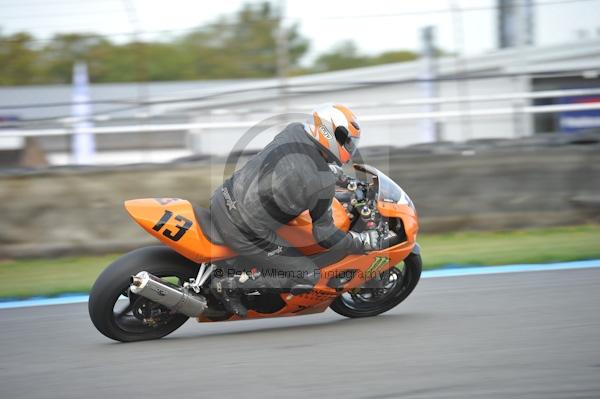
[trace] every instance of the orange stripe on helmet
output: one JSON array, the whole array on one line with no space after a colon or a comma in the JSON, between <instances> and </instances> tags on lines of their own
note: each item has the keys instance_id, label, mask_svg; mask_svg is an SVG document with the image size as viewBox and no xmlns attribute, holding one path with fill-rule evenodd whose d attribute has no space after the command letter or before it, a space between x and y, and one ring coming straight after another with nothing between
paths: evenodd
<instances>
[{"instance_id":1,"label":"orange stripe on helmet","mask_svg":"<svg viewBox=\"0 0 600 399\"><path fill-rule=\"evenodd\" d=\"M340 154L340 158L339 156L340 161L344 164L350 161L351 157L349 153L346 149L341 146L338 145L339 150Z\"/></svg>"},{"instance_id":2,"label":"orange stripe on helmet","mask_svg":"<svg viewBox=\"0 0 600 399\"><path fill-rule=\"evenodd\" d=\"M349 132L352 137L359 138L360 136L360 130L356 129L352 124L351 122L349 125Z\"/></svg>"},{"instance_id":3,"label":"orange stripe on helmet","mask_svg":"<svg viewBox=\"0 0 600 399\"><path fill-rule=\"evenodd\" d=\"M356 129L353 125L352 122L353 122L357 123L357 119L354 113L348 108L340 104L338 104L334 105L334 107L343 113L346 118L348 122L348 128L349 132L352 137L360 137L360 130Z\"/></svg>"},{"instance_id":4,"label":"orange stripe on helmet","mask_svg":"<svg viewBox=\"0 0 600 399\"><path fill-rule=\"evenodd\" d=\"M328 139L319 131L319 141L325 148L330 149L330 143Z\"/></svg>"},{"instance_id":5,"label":"orange stripe on helmet","mask_svg":"<svg viewBox=\"0 0 600 399\"><path fill-rule=\"evenodd\" d=\"M317 127L321 125L322 123L322 122L317 112L313 112L314 126Z\"/></svg>"},{"instance_id":6,"label":"orange stripe on helmet","mask_svg":"<svg viewBox=\"0 0 600 399\"><path fill-rule=\"evenodd\" d=\"M329 140L325 137L321 131L321 127L322 129L324 127L322 122L320 118L316 112L313 113L315 131L314 132L315 137L319 142L321 145L328 149L330 149L330 145Z\"/></svg>"}]
</instances>

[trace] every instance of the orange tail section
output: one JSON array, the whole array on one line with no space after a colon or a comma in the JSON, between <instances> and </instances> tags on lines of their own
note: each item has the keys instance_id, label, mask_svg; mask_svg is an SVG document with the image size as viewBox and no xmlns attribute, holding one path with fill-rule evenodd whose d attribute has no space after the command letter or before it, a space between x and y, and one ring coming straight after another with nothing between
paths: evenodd
<instances>
[{"instance_id":1,"label":"orange tail section","mask_svg":"<svg viewBox=\"0 0 600 399\"><path fill-rule=\"evenodd\" d=\"M216 245L209 241L203 232L194 212L193 208L189 201L173 198L148 198L125 201L125 208L132 218L147 232L182 255L198 263L229 258L236 256L232 250L224 246Z\"/></svg>"},{"instance_id":2,"label":"orange tail section","mask_svg":"<svg viewBox=\"0 0 600 399\"><path fill-rule=\"evenodd\" d=\"M125 201L125 208L132 218L147 232L184 256L199 263L230 258L236 255L232 250L225 246L215 244L209 241L199 224L192 206L189 201L175 198L148 198ZM278 234L297 248L306 255L326 251L316 243L312 233L312 221L309 214L305 211L287 225L278 230ZM333 218L336 225L341 231L348 232L350 221L342 205L334 199L332 209Z\"/></svg>"}]
</instances>

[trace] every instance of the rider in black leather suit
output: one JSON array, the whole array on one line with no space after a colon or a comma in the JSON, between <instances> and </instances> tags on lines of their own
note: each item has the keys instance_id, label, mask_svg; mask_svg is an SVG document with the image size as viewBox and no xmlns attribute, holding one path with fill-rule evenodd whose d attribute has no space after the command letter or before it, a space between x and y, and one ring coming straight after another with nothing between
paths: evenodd
<instances>
[{"instance_id":1,"label":"rider in black leather suit","mask_svg":"<svg viewBox=\"0 0 600 399\"><path fill-rule=\"evenodd\" d=\"M318 267L313 261L276 234L277 230L307 209L311 215L314 239L323 247L343 253L359 253L378 248L378 238L368 233L343 233L333 223L331 207L335 191L336 178L329 167L329 162L340 164L348 162L355 151L360 132L359 126L353 113L343 105L324 105L313 112L313 124L292 123L274 138L265 148L231 176L212 196L210 206L213 223L227 245L244 257L245 263L251 265L257 272L214 278L211 287L213 293L231 313L244 317L247 311L240 299L241 292L250 289L275 289L296 294L309 291L318 279Z\"/></svg>"}]
</instances>

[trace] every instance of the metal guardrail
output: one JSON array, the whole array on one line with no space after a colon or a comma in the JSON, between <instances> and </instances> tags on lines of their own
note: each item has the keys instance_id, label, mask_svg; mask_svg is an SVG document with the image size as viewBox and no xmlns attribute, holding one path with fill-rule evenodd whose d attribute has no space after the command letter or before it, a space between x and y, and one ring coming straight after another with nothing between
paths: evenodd
<instances>
[{"instance_id":1,"label":"metal guardrail","mask_svg":"<svg viewBox=\"0 0 600 399\"><path fill-rule=\"evenodd\" d=\"M407 106L430 105L436 105L453 103L486 102L517 100L537 99L596 95L600 95L600 88L585 88L585 89L551 90L532 92L508 93L477 95L473 95L466 97L455 96L451 97L424 98L393 101L384 103L378 102L356 103L349 103L348 106L364 108L386 106ZM297 108L309 111L314 106L308 105L303 105Z\"/></svg>"},{"instance_id":2,"label":"metal guardrail","mask_svg":"<svg viewBox=\"0 0 600 399\"><path fill-rule=\"evenodd\" d=\"M589 104L577 104L553 105L495 108L463 111L465 110L429 112L403 113L372 115L367 115L360 118L362 122L380 122L404 120L434 119L443 120L448 118L469 117L481 117L505 115L552 113L567 111L578 111L600 109L600 103L591 103ZM96 134L112 134L182 131L209 129L248 128L254 126L261 121L249 121L209 122L174 124L164 124L97 127L90 128L90 132ZM73 128L56 128L54 129L10 129L0 130L0 137L35 137L73 135Z\"/></svg>"},{"instance_id":3,"label":"metal guardrail","mask_svg":"<svg viewBox=\"0 0 600 399\"><path fill-rule=\"evenodd\" d=\"M509 115L550 113L570 111L579 111L600 109L600 103L582 103L580 104L562 104L531 106L516 105L509 107L427 112L411 112L407 113L399 112L390 114L366 115L359 118L365 122L378 122L429 119L444 120L449 118L472 117L483 117ZM519 100L596 95L600 94L600 88L557 90L521 93L507 93L461 97L445 97L403 100L383 103L358 103L349 105L358 108L365 108L379 106L411 106L468 102L485 102ZM256 120L245 121L205 122L169 124L139 124L123 126L103 126L90 128L90 132L96 134L112 134L181 131L212 129L247 128L254 126L261 121ZM36 137L72 135L74 130L70 127L63 128L39 129L4 128L0 130L0 137ZM75 118L67 118L62 121L66 124L74 124L80 121ZM309 105L293 107L293 110L305 111L310 109Z\"/></svg>"}]
</instances>

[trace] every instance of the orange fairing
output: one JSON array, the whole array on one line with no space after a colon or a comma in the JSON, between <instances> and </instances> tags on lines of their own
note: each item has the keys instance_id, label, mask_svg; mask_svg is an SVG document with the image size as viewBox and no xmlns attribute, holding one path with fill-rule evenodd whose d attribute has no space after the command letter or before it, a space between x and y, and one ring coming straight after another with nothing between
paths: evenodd
<instances>
[{"instance_id":1,"label":"orange fairing","mask_svg":"<svg viewBox=\"0 0 600 399\"><path fill-rule=\"evenodd\" d=\"M281 227L276 233L289 242L303 254L308 255L324 251L324 249L316 243L312 231L312 220L308 211L305 211L285 226ZM336 227L342 231L347 232L350 226L350 220L346 213L345 209L338 200L334 198L332 205L332 214Z\"/></svg>"},{"instance_id":2,"label":"orange fairing","mask_svg":"<svg viewBox=\"0 0 600 399\"><path fill-rule=\"evenodd\" d=\"M203 232L195 216L192 205L188 201L174 198L151 198L125 201L125 209L135 221L150 234L189 259L199 262L215 261L235 256L234 252L226 246L216 245L209 241ZM312 232L312 221L309 214L307 210L281 229L277 233L305 254L311 254L325 250L315 242ZM335 198L332 207L332 213L336 226L341 230L345 232L349 231L350 221L343 207Z\"/></svg>"},{"instance_id":3,"label":"orange fairing","mask_svg":"<svg viewBox=\"0 0 600 399\"><path fill-rule=\"evenodd\" d=\"M414 209L408 205L381 201L377 201L377 206L378 210L382 216L390 218L398 218L402 220L408 241L412 243L416 241L416 237L418 230L418 222L417 215Z\"/></svg>"},{"instance_id":4,"label":"orange fairing","mask_svg":"<svg viewBox=\"0 0 600 399\"><path fill-rule=\"evenodd\" d=\"M354 276L343 288L344 292L363 286L367 280L371 279L376 275L400 263L411 253L414 243L410 242L405 242L384 250L370 252L364 255L349 255L338 262L320 269L320 278L312 292L295 296L284 293L280 294L285 304L282 308L272 313L261 313L254 310L249 310L247 319L286 316L292 316L323 312L328 308L331 303L341 292L329 286L330 279L343 275L350 275ZM209 317L201 316L197 320L203 322L212 321ZM232 316L227 320L239 320L238 316Z\"/></svg>"},{"instance_id":5,"label":"orange fairing","mask_svg":"<svg viewBox=\"0 0 600 399\"><path fill-rule=\"evenodd\" d=\"M125 208L132 218L146 231L184 256L198 263L203 262L228 258L235 256L235 252L224 246L216 245L210 242L204 234L195 216L192 205L188 201L174 198L151 198L125 201Z\"/></svg>"}]
</instances>

